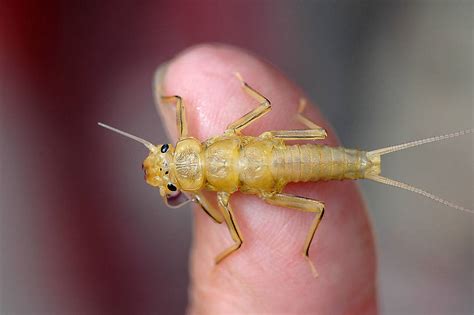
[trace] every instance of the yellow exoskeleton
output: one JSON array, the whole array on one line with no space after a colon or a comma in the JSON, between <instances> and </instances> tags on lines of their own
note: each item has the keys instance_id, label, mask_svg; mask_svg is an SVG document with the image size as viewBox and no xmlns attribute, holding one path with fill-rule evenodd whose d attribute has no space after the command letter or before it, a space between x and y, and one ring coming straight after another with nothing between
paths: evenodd
<instances>
[{"instance_id":1,"label":"yellow exoskeleton","mask_svg":"<svg viewBox=\"0 0 474 315\"><path fill-rule=\"evenodd\" d=\"M161 103L176 103L177 115L178 141L174 147L170 144L156 145L124 132L100 123L100 125L138 141L145 145L151 151L143 163L146 183L158 188L166 203L171 206L180 206L191 200L198 203L207 214L217 223L225 222L235 243L216 257L216 264L241 247L243 238L230 203L230 196L237 191L258 196L264 201L270 204L316 213L304 244L303 253L315 274L314 267L309 259L309 249L324 212L324 204L320 201L283 193L284 186L291 182L368 179L394 186L418 193L453 208L473 213L474 211L456 205L420 189L381 176L381 155L405 149L427 143L460 136L474 131L470 129L449 134L367 152L358 150L314 144L302 144L290 145L286 143L295 140L323 140L327 135L326 131L304 116L305 101L301 99L296 118L309 129L267 131L256 137L242 135L241 131L271 110L270 101L264 96L250 86L237 74L244 90L260 104L256 108L228 126L223 135L213 137L202 143L188 134L188 130L183 99L178 96L159 96ZM218 210L201 193L205 190L217 192ZM183 203L178 192L183 192L189 197Z\"/></svg>"}]
</instances>

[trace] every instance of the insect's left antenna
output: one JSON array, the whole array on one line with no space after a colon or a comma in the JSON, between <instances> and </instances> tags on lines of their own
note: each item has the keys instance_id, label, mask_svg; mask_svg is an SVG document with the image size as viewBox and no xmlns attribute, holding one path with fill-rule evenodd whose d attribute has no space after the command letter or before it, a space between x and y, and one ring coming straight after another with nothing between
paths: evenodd
<instances>
[{"instance_id":1,"label":"insect's left antenna","mask_svg":"<svg viewBox=\"0 0 474 315\"><path fill-rule=\"evenodd\" d=\"M157 152L157 148L151 143L143 139L120 130L105 124L98 122L98 125L105 128L117 133L141 143L146 147L152 152Z\"/></svg>"}]
</instances>

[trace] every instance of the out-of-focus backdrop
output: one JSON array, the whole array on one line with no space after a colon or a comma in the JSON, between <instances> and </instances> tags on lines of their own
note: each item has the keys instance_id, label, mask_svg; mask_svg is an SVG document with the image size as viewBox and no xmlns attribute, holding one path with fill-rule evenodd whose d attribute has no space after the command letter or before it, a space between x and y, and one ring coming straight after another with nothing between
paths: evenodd
<instances>
[{"instance_id":1,"label":"out-of-focus backdrop","mask_svg":"<svg viewBox=\"0 0 474 315\"><path fill-rule=\"evenodd\" d=\"M473 75L474 71L473 1L327 2L309 1L215 1L38 1L26 2L2 1L0 12L0 156L1 160L0 221L0 313L9 314L182 314L187 300L187 261L191 238L191 213L189 209L169 210L162 203L157 192L143 182L140 166L146 153L140 146L97 127L96 121L104 121L160 144L166 138L153 104L151 80L158 65L190 45L208 41L235 44L266 58L300 84L322 109L346 146L370 149L473 127ZM473 217L410 193L374 183L362 183L377 239L380 304L383 314L473 314ZM473 207L473 137L469 136L384 157L385 174L426 189L468 207Z\"/></svg>"}]
</instances>

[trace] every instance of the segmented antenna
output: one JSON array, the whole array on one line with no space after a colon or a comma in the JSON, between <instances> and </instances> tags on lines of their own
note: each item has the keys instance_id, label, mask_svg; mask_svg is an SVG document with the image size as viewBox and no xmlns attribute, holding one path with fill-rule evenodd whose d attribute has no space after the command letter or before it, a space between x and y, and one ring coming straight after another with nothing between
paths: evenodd
<instances>
[{"instance_id":1,"label":"segmented antenna","mask_svg":"<svg viewBox=\"0 0 474 315\"><path fill-rule=\"evenodd\" d=\"M380 183L396 187L417 193L452 208L474 214L474 210L468 209L445 200L435 195L423 190L398 181L384 177L380 175L371 174L373 175L367 175L367 179L370 179ZM368 157L379 157L382 155L391 153L402 150L421 145L429 143L448 139L464 135L474 132L474 129L468 129L466 130L460 131L449 134L424 139L384 148L371 151L370 150L367 154Z\"/></svg>"},{"instance_id":2,"label":"segmented antenna","mask_svg":"<svg viewBox=\"0 0 474 315\"><path fill-rule=\"evenodd\" d=\"M151 151L155 153L156 151L157 153L157 148L151 143L143 139L120 130L105 124L98 122L98 125L105 128L117 133L141 143Z\"/></svg>"},{"instance_id":3,"label":"segmented antenna","mask_svg":"<svg viewBox=\"0 0 474 315\"><path fill-rule=\"evenodd\" d=\"M383 184L389 185L410 191L417 193L452 208L474 214L474 210L468 209L445 200L435 195L423 190L409 185L395 180L391 179L378 175L371 175L367 177L367 178Z\"/></svg>"},{"instance_id":4,"label":"segmented antenna","mask_svg":"<svg viewBox=\"0 0 474 315\"><path fill-rule=\"evenodd\" d=\"M390 153L402 150L421 145L429 143L448 139L460 136L474 132L474 129L469 129L460 131L449 134L424 139L406 143L375 150L368 152L369 156L379 155L379 156Z\"/></svg>"}]
</instances>

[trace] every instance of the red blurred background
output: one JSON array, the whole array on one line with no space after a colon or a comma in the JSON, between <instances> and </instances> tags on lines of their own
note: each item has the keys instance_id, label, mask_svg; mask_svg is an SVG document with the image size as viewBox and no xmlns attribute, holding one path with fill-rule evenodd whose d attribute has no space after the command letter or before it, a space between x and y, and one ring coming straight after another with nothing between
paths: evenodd
<instances>
[{"instance_id":1,"label":"red blurred background","mask_svg":"<svg viewBox=\"0 0 474 315\"><path fill-rule=\"evenodd\" d=\"M416 125L431 110L448 124L444 130L436 124L405 129L385 138L372 136L374 147L413 138L415 131L427 136L472 126L472 34L472 3L459 1L455 4L417 5L338 2L290 1L66 1L2 2L0 12L1 216L1 312L7 314L179 314L185 311L187 299L187 254L191 240L191 214L184 210L171 211L164 207L157 192L143 182L140 166L146 153L140 146L97 127L96 122L103 121L156 143L163 143L166 138L154 109L151 83L156 67L185 48L203 42L222 42L240 46L266 58L294 78L320 105L347 145L370 144L361 126L384 128L372 114L385 105L370 104L386 98L370 98L365 86L373 83L375 89L388 91L387 115L396 123L397 93L405 93L391 86L403 81L403 75L389 67L385 75L396 80L385 79L381 69L368 71L372 63L400 65L426 60L435 64L460 61L427 77L438 75L448 82L467 85L460 92L453 87L443 95L452 93L448 112L442 100L438 109L410 110ZM454 302L447 299L441 308L431 301L429 309L451 310L454 304L468 310L469 284L460 278L470 267L465 267L443 283L452 283ZM404 292L402 283L393 292L383 276L401 268L383 264L385 256L381 250L382 309L396 311L400 303L390 304L389 293ZM453 34L461 37L460 42L446 53L439 54L425 43L437 37L447 41ZM465 184L454 198L469 206L469 182L472 189L472 174L456 174ZM471 262L468 242L456 250L459 259ZM410 34L419 27L436 30L448 28L448 33ZM403 243L395 229L393 241L382 239L382 245ZM431 93L432 85L422 83L419 94ZM424 268L422 259L407 267L418 271ZM411 125L402 113L397 126ZM377 231L379 219L385 230L383 218L374 214ZM464 233L453 244L466 241ZM419 292L438 284L429 282ZM428 310L413 306L401 310ZM410 297L398 296L409 305ZM456 223L457 228L465 220L462 216ZM427 302L436 290L424 296ZM418 248L400 250L406 254ZM438 275L425 274L428 280ZM377 59L382 50L384 61ZM377 48L380 42L390 45ZM406 214L403 224L411 220ZM428 24L417 24L420 18Z\"/></svg>"}]
</instances>

